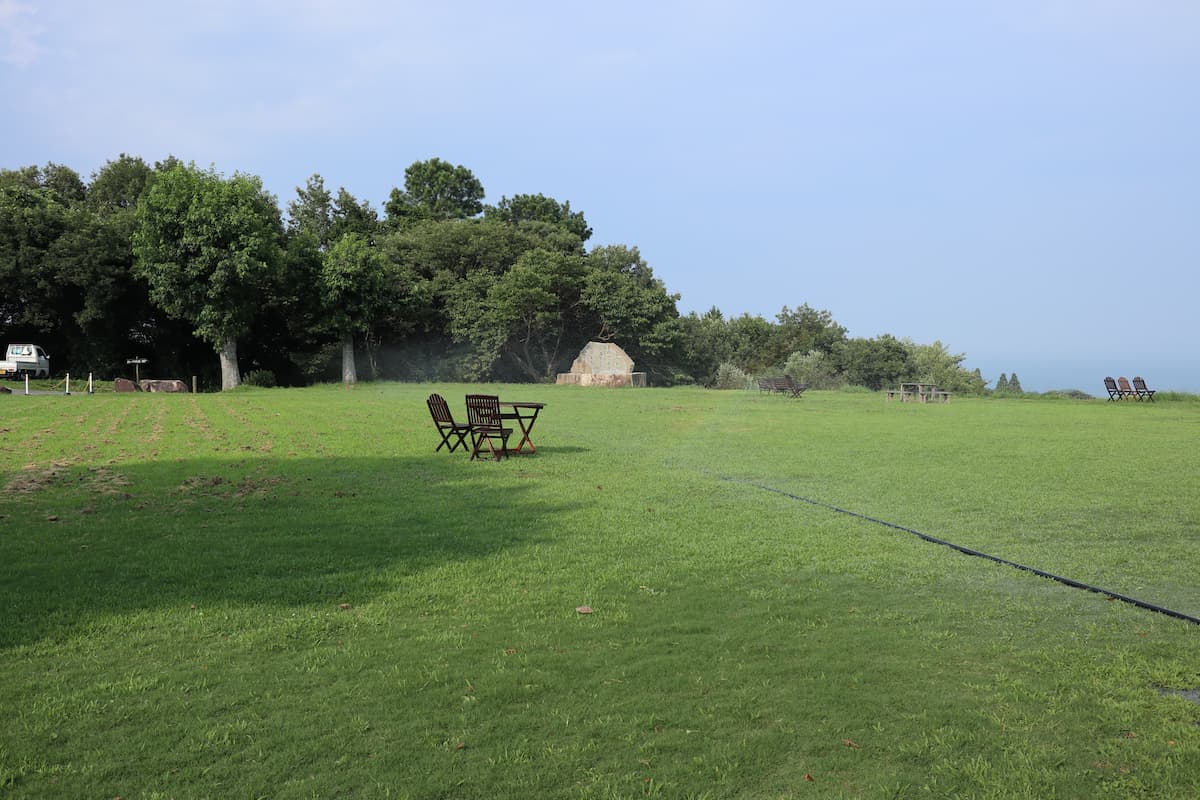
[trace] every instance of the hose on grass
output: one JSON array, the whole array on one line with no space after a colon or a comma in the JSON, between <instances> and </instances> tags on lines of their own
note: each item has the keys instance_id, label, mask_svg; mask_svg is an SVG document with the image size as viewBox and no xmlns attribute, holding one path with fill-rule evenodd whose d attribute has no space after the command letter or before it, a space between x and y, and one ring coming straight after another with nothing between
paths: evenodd
<instances>
[{"instance_id":1,"label":"hose on grass","mask_svg":"<svg viewBox=\"0 0 1200 800\"><path fill-rule=\"evenodd\" d=\"M914 529L795 494L779 489L745 480L722 476L721 480L748 486L773 493L805 503L913 535L927 542L947 547L963 554L981 558L1040 576L1074 588L1096 593L1150 611L1195 624L1200 625L1200 618L1079 581L1015 562L923 533Z\"/></svg>"}]
</instances>

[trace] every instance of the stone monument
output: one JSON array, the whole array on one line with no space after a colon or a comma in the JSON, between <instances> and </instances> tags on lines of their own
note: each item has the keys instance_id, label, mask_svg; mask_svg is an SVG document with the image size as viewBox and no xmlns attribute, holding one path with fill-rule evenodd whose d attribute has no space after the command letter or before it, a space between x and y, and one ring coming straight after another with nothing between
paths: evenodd
<instances>
[{"instance_id":1,"label":"stone monument","mask_svg":"<svg viewBox=\"0 0 1200 800\"><path fill-rule=\"evenodd\" d=\"M142 392L188 392L188 387L182 380L174 379L169 380L153 379L142 379L137 383Z\"/></svg>"},{"instance_id":2,"label":"stone monument","mask_svg":"<svg viewBox=\"0 0 1200 800\"><path fill-rule=\"evenodd\" d=\"M646 373L633 371L634 361L615 343L593 342L587 343L573 363L570 372L557 374L556 384L574 384L584 386L605 386L610 387L633 386L643 387L647 386Z\"/></svg>"}]
</instances>

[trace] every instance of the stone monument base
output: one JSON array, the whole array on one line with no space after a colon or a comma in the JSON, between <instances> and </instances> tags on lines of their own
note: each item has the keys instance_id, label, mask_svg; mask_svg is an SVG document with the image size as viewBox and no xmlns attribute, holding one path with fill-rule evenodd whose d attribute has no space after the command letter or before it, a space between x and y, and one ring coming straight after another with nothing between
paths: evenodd
<instances>
[{"instance_id":1,"label":"stone monument base","mask_svg":"<svg viewBox=\"0 0 1200 800\"><path fill-rule=\"evenodd\" d=\"M646 372L632 372L630 373L558 373L556 380L556 384L563 385L598 386L615 388L627 386L638 387L647 387L647 381Z\"/></svg>"}]
</instances>

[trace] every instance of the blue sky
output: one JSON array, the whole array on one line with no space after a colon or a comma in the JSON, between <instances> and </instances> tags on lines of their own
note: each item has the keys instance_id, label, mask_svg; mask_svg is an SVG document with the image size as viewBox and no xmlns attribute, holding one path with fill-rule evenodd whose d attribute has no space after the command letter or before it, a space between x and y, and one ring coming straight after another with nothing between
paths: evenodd
<instances>
[{"instance_id":1,"label":"blue sky","mask_svg":"<svg viewBox=\"0 0 1200 800\"><path fill-rule=\"evenodd\" d=\"M897 335L925 343L939 340L990 379L1016 371L1027 390L1076 387L1098 394L1104 375L1144 375L1152 387L1199 391L1200 177L1200 4L1193 0L761 1L436 3L376 0L261 0L174 2L0 0L0 168L60 162L87 176L123 152L154 162L171 154L226 173L256 173L284 205L313 172L379 207L413 161L436 157L471 168L492 201L519 193L545 193L584 212L595 233L590 244L635 244L671 291L681 293L680 310L774 315L785 305L826 309L855 336Z\"/></svg>"}]
</instances>

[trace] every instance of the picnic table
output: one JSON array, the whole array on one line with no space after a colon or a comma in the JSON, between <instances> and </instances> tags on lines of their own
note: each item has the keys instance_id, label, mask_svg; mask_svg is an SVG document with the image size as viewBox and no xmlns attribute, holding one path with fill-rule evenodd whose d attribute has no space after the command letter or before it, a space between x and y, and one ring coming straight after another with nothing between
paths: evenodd
<instances>
[{"instance_id":1,"label":"picnic table","mask_svg":"<svg viewBox=\"0 0 1200 800\"><path fill-rule=\"evenodd\" d=\"M510 453L527 454L535 453L536 449L530 437L533 428L540 411L546 404L538 402L524 402L518 401L512 402L500 401L499 406L511 408L511 412L501 412L501 419L511 419L516 421L522 435L517 447L509 450ZM529 449L524 449L527 444Z\"/></svg>"},{"instance_id":2,"label":"picnic table","mask_svg":"<svg viewBox=\"0 0 1200 800\"><path fill-rule=\"evenodd\" d=\"M917 402L921 403L934 402L949 402L951 393L940 389L936 384L918 383L901 383L899 389L887 390L886 399L890 400L897 397L902 402Z\"/></svg>"}]
</instances>

